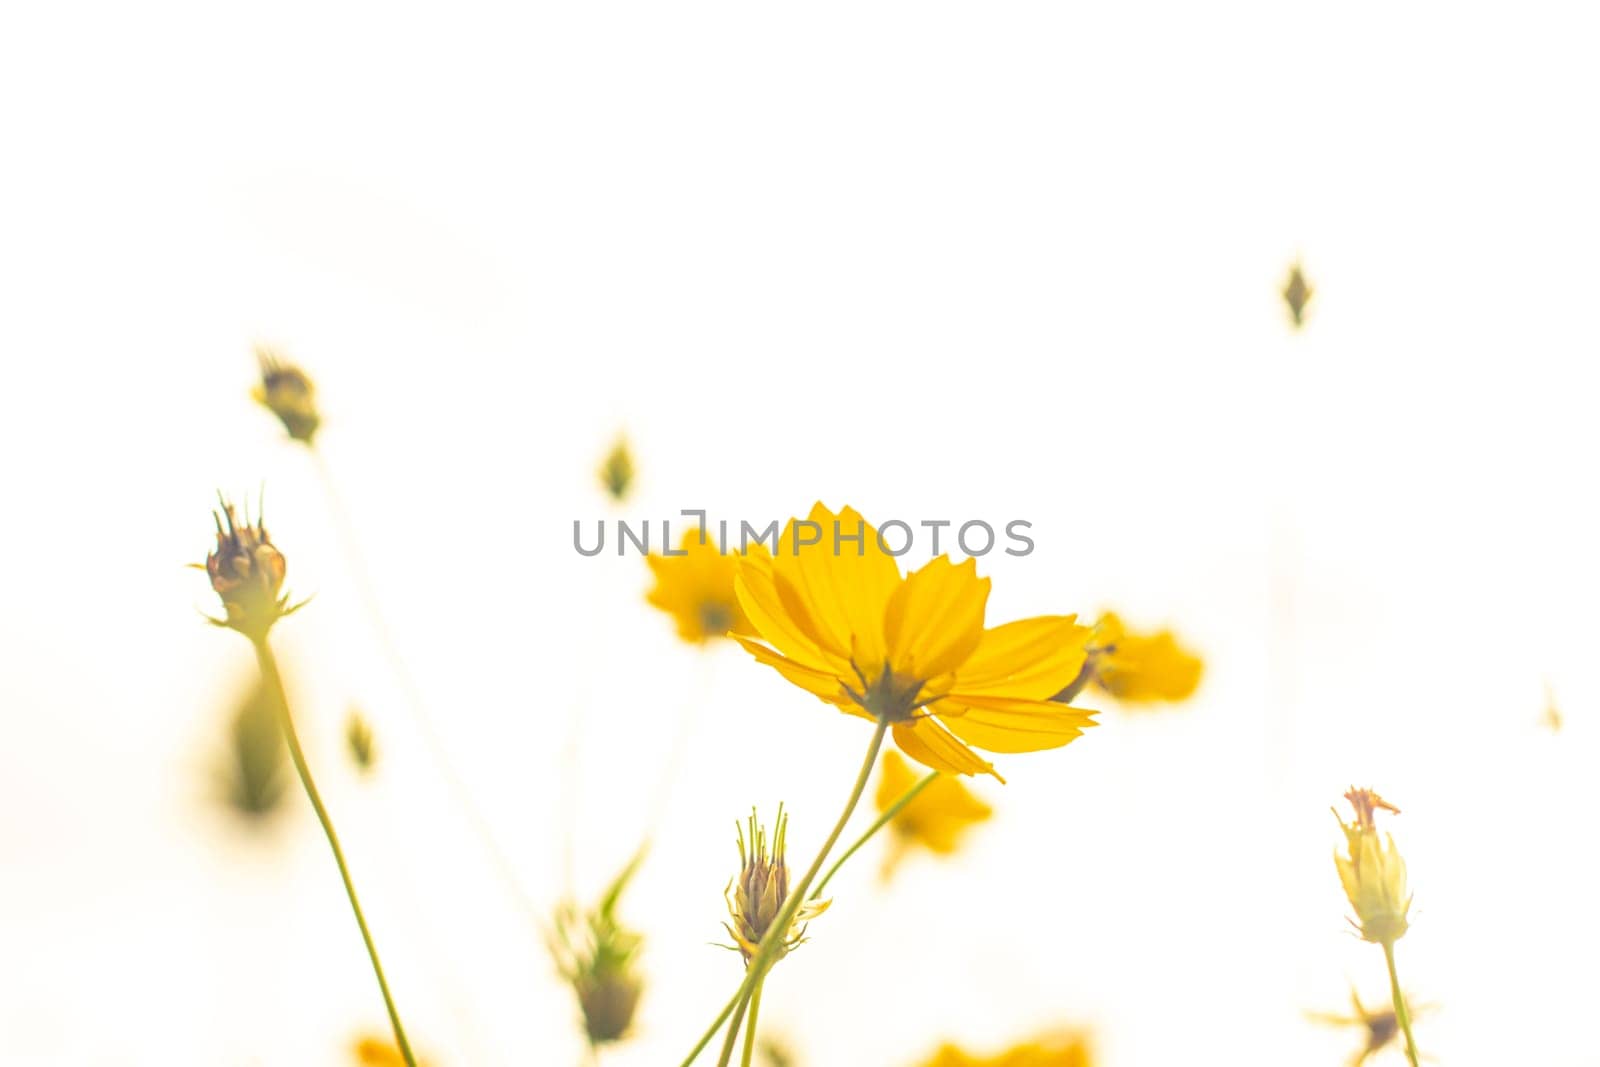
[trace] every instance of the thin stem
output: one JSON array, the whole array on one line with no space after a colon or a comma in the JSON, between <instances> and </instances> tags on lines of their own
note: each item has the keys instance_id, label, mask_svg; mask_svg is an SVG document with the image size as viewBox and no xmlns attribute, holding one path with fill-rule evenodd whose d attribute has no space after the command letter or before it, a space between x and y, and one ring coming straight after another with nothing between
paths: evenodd
<instances>
[{"instance_id":1,"label":"thin stem","mask_svg":"<svg viewBox=\"0 0 1600 1067\"><path fill-rule=\"evenodd\" d=\"M820 898L828 883L843 865L881 829L891 821L924 789L938 777L939 772L933 771L921 778L903 794L844 852L823 877L811 895L812 901Z\"/></svg>"},{"instance_id":2,"label":"thin stem","mask_svg":"<svg viewBox=\"0 0 1600 1067\"><path fill-rule=\"evenodd\" d=\"M294 725L281 675L267 639L264 635L253 641L264 682L273 696L280 726L297 772L327 839L334 857L387 1009L396 1042L407 1067L416 1067L416 1061L408 1042L338 838L309 768Z\"/></svg>"},{"instance_id":3,"label":"thin stem","mask_svg":"<svg viewBox=\"0 0 1600 1067\"><path fill-rule=\"evenodd\" d=\"M1420 1059L1412 1032L1408 1009L1401 988L1396 969L1393 941L1383 943L1391 986L1394 1010L1405 1039L1405 1050L1412 1067L1420 1067Z\"/></svg>"},{"instance_id":4,"label":"thin stem","mask_svg":"<svg viewBox=\"0 0 1600 1067\"><path fill-rule=\"evenodd\" d=\"M473 800L464 780L456 770L425 706L406 659L401 653L382 612L374 583L364 564L354 523L345 505L327 461L320 447L310 447L347 564L372 629L397 683L404 694L425 745L431 753L438 773L452 793L509 892L528 917L536 923L543 922L541 916L521 887L520 881Z\"/></svg>"},{"instance_id":5,"label":"thin stem","mask_svg":"<svg viewBox=\"0 0 1600 1067\"><path fill-rule=\"evenodd\" d=\"M751 1067L756 1040L758 1024L758 1018L765 978L755 985L750 997L747 1027L741 1060L741 1067Z\"/></svg>"},{"instance_id":6,"label":"thin stem","mask_svg":"<svg viewBox=\"0 0 1600 1067\"><path fill-rule=\"evenodd\" d=\"M788 896L780 913L766 932L747 970L747 974L738 994L739 1007L735 1009L735 1022L730 1026L717 1067L728 1067L738 1036L738 1020L747 999L776 960L781 949L787 942L795 915L806 899L808 892L858 804L875 765L889 726L888 719L879 718L865 757L841 815L804 876Z\"/></svg>"}]
</instances>

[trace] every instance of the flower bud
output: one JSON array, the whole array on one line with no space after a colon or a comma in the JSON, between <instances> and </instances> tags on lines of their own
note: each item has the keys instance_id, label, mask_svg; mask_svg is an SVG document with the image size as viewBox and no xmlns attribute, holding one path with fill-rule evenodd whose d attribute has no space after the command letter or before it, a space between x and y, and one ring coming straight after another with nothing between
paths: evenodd
<instances>
[{"instance_id":1,"label":"flower bud","mask_svg":"<svg viewBox=\"0 0 1600 1067\"><path fill-rule=\"evenodd\" d=\"M732 922L724 924L748 966L768 932L778 920L788 898L789 886L785 854L787 816L780 807L771 843L753 811L747 822L748 839L744 828L738 829L738 843L741 860L741 871L728 885L725 894ZM805 924L826 910L832 901L812 901L802 905L795 914L773 959L779 959L805 941Z\"/></svg>"},{"instance_id":2,"label":"flower bud","mask_svg":"<svg viewBox=\"0 0 1600 1067\"><path fill-rule=\"evenodd\" d=\"M634 479L634 467L631 453L625 439L619 437L604 459L598 473L602 485L613 500L620 501L626 497Z\"/></svg>"},{"instance_id":3,"label":"flower bud","mask_svg":"<svg viewBox=\"0 0 1600 1067\"><path fill-rule=\"evenodd\" d=\"M1349 824L1339 821L1346 837L1346 854L1335 853L1335 863L1345 892L1355 913L1352 923L1367 941L1390 946L1408 930L1407 917L1411 900L1407 890L1406 866L1390 835L1380 837L1375 827L1374 814L1379 809L1398 814L1399 810L1370 790L1352 789L1344 795L1356 812L1356 820Z\"/></svg>"},{"instance_id":4,"label":"flower bud","mask_svg":"<svg viewBox=\"0 0 1600 1067\"><path fill-rule=\"evenodd\" d=\"M321 420L316 407L314 385L302 370L284 360L272 349L257 346L256 353L261 373L261 381L252 391L253 398L277 416L291 438L310 445Z\"/></svg>"},{"instance_id":5,"label":"flower bud","mask_svg":"<svg viewBox=\"0 0 1600 1067\"><path fill-rule=\"evenodd\" d=\"M213 589L222 601L226 617L213 623L235 629L254 640L262 640L277 620L293 611L281 591L286 573L286 561L271 541L260 517L252 526L247 510L243 524L239 522L232 504L219 496L221 514L214 512L216 531L216 549L207 556L204 566Z\"/></svg>"}]
</instances>

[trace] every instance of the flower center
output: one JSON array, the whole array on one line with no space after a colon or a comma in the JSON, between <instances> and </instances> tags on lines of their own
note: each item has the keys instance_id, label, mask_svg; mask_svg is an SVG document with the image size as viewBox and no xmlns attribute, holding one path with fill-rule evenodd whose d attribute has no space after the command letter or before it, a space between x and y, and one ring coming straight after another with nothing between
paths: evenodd
<instances>
[{"instance_id":1,"label":"flower center","mask_svg":"<svg viewBox=\"0 0 1600 1067\"><path fill-rule=\"evenodd\" d=\"M921 679L895 674L886 662L877 676L870 678L851 660L851 666L860 682L860 690L846 685L845 690L851 698L876 718L893 722L909 720L918 708L930 701L920 698L924 683Z\"/></svg>"}]
</instances>

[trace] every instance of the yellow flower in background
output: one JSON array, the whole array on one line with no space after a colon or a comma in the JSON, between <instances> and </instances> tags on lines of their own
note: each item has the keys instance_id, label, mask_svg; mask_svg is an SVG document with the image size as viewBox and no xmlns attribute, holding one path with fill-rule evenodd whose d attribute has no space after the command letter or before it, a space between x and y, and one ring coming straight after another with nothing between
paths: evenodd
<instances>
[{"instance_id":1,"label":"yellow flower in background","mask_svg":"<svg viewBox=\"0 0 1600 1067\"><path fill-rule=\"evenodd\" d=\"M621 501L626 497L634 481L635 472L631 452L625 438L619 437L603 460L598 473L602 485L612 500Z\"/></svg>"},{"instance_id":2,"label":"yellow flower in background","mask_svg":"<svg viewBox=\"0 0 1600 1067\"><path fill-rule=\"evenodd\" d=\"M743 828L739 829L738 843L741 865L739 873L727 886L725 894L732 924L724 924L748 966L763 939L782 911L790 890L786 858L787 816L780 805L771 841L753 811L748 820L748 836ZM777 950L777 958L781 958L805 941L806 923L828 910L831 900L808 901L799 907Z\"/></svg>"},{"instance_id":3,"label":"yellow flower in background","mask_svg":"<svg viewBox=\"0 0 1600 1067\"><path fill-rule=\"evenodd\" d=\"M1377 809L1399 814L1399 810L1370 790L1353 788L1344 795L1356 812L1356 821L1349 824L1339 821L1346 837L1347 853L1334 856L1341 882L1356 916L1352 921L1366 941L1390 946L1408 930L1408 913L1411 899L1408 894L1406 865L1388 834L1381 841L1373 819Z\"/></svg>"},{"instance_id":4,"label":"yellow flower in background","mask_svg":"<svg viewBox=\"0 0 1600 1067\"><path fill-rule=\"evenodd\" d=\"M1151 634L1129 633L1119 615L1107 611L1099 620L1090 643L1093 680L1098 687L1122 702L1132 704L1181 701L1191 696L1197 687L1203 670L1202 660L1179 645L1172 631L1164 630Z\"/></svg>"},{"instance_id":5,"label":"yellow flower in background","mask_svg":"<svg viewBox=\"0 0 1600 1067\"><path fill-rule=\"evenodd\" d=\"M321 420L315 403L315 388L309 377L298 367L288 362L270 348L258 345L256 352L262 380L252 391L253 399L277 416L291 438L310 445Z\"/></svg>"},{"instance_id":6,"label":"yellow flower in background","mask_svg":"<svg viewBox=\"0 0 1600 1067\"><path fill-rule=\"evenodd\" d=\"M806 520L791 520L783 529L775 553L752 552L738 558L736 586L739 601L762 640L734 636L754 656L799 687L850 714L890 724L895 742L908 756L933 769L954 774L998 773L969 746L1002 753L1025 752L1064 746L1093 724L1092 712L1049 702L1083 667L1089 631L1072 616L1039 616L985 629L984 623L990 580L977 577L975 560L955 565L944 555L904 577L872 527L848 506L836 516L818 502Z\"/></svg>"},{"instance_id":7,"label":"yellow flower in background","mask_svg":"<svg viewBox=\"0 0 1600 1067\"><path fill-rule=\"evenodd\" d=\"M954 1044L945 1044L929 1059L924 1062L923 1067L1089 1067L1094 1061L1092 1045L1086 1034L1072 1033L1031 1041L991 1056L972 1055Z\"/></svg>"},{"instance_id":8,"label":"yellow flower in background","mask_svg":"<svg viewBox=\"0 0 1600 1067\"><path fill-rule=\"evenodd\" d=\"M360 1067L406 1067L405 1060L398 1048L392 1041L373 1035L364 1035L356 1040L351 1047L354 1064ZM418 1058L417 1063L418 1067L430 1067L431 1061Z\"/></svg>"},{"instance_id":9,"label":"yellow flower in background","mask_svg":"<svg viewBox=\"0 0 1600 1067\"><path fill-rule=\"evenodd\" d=\"M673 617L679 637L692 644L702 645L711 640L726 637L731 631L753 637L757 633L739 603L734 586L737 564L737 554L720 552L717 546L697 528L690 528L681 540L681 555L651 554L645 557L656 582L647 595L647 602ZM758 543L752 550L765 551Z\"/></svg>"},{"instance_id":10,"label":"yellow flower in background","mask_svg":"<svg viewBox=\"0 0 1600 1067\"><path fill-rule=\"evenodd\" d=\"M1353 1014L1348 1016L1330 1013L1312 1012L1307 1016L1317 1022L1336 1027L1345 1027L1363 1030L1365 1039L1363 1045L1350 1060L1350 1067L1360 1067L1380 1051L1396 1042L1400 1029L1398 1017L1393 1007L1387 1005L1377 1009L1368 1009L1362 1003L1356 990L1352 988L1351 995ZM1412 1004L1407 996L1407 1006L1413 1018L1422 1010Z\"/></svg>"},{"instance_id":11,"label":"yellow flower in background","mask_svg":"<svg viewBox=\"0 0 1600 1067\"><path fill-rule=\"evenodd\" d=\"M911 848L920 847L940 855L953 855L971 828L991 817L993 809L973 793L959 780L941 774L919 792L890 822L891 841L881 874L886 880ZM898 753L891 750L884 754L875 801L880 814L887 812L921 778Z\"/></svg>"}]
</instances>

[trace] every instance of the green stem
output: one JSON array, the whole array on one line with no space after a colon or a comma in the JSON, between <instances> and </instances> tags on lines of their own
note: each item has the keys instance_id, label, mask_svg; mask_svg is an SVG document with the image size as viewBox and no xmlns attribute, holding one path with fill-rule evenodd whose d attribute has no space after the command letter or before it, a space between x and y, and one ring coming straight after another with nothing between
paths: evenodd
<instances>
[{"instance_id":1,"label":"green stem","mask_svg":"<svg viewBox=\"0 0 1600 1067\"><path fill-rule=\"evenodd\" d=\"M843 865L881 829L891 821L924 789L938 777L939 772L933 771L921 778L903 794L844 852L823 877L811 895L812 901L820 898L828 883Z\"/></svg>"},{"instance_id":2,"label":"green stem","mask_svg":"<svg viewBox=\"0 0 1600 1067\"><path fill-rule=\"evenodd\" d=\"M1394 1010L1405 1039L1405 1050L1412 1067L1420 1067L1420 1059L1412 1032L1408 1009L1401 988L1396 969L1393 941L1383 943L1391 986Z\"/></svg>"},{"instance_id":3,"label":"green stem","mask_svg":"<svg viewBox=\"0 0 1600 1067\"><path fill-rule=\"evenodd\" d=\"M879 718L863 762L841 815L802 879L789 894L781 911L767 931L748 967L746 976L738 994L741 1002L735 1012L735 1021L729 1030L716 1067L728 1067L738 1036L738 1020L749 997L778 957L780 951L787 942L794 917L806 899L808 892L858 804L873 770L889 727L888 719Z\"/></svg>"},{"instance_id":4,"label":"green stem","mask_svg":"<svg viewBox=\"0 0 1600 1067\"><path fill-rule=\"evenodd\" d=\"M762 992L764 988L764 979L758 981L751 993L749 1001L749 1010L747 1027L741 1062L741 1067L751 1067L756 1040L759 1014Z\"/></svg>"},{"instance_id":5,"label":"green stem","mask_svg":"<svg viewBox=\"0 0 1600 1067\"><path fill-rule=\"evenodd\" d=\"M289 708L286 693L275 657L266 638L264 634L253 642L264 682L273 696L280 726L297 772L331 848L383 997L398 1047L408 1067L416 1067L416 1061L408 1042L373 940L367 925L339 840L306 761Z\"/></svg>"}]
</instances>

